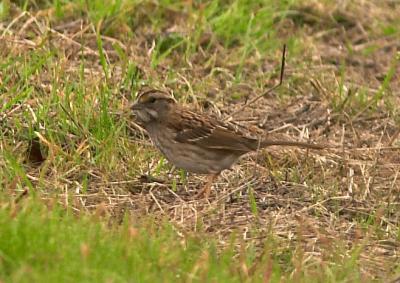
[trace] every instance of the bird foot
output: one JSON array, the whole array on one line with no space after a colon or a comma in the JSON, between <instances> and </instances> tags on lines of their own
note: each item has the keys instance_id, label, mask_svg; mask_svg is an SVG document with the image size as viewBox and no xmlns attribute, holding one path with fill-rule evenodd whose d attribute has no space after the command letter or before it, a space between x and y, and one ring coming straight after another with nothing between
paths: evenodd
<instances>
[{"instance_id":1,"label":"bird foot","mask_svg":"<svg viewBox=\"0 0 400 283\"><path fill-rule=\"evenodd\" d=\"M197 194L196 192L195 199L208 199L210 195L211 192L212 184L210 185L206 184Z\"/></svg>"},{"instance_id":2,"label":"bird foot","mask_svg":"<svg viewBox=\"0 0 400 283\"><path fill-rule=\"evenodd\" d=\"M200 198L207 199L208 199L210 195L213 183L218 176L217 174L215 174L208 176L207 181L207 182L204 186L195 196L196 199L202 199Z\"/></svg>"}]
</instances>

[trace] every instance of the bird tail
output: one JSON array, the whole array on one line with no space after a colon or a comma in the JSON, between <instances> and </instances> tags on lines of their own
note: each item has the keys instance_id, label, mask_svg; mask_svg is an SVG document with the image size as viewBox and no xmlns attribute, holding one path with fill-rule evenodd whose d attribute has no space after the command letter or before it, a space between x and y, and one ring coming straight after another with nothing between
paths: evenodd
<instances>
[{"instance_id":1,"label":"bird tail","mask_svg":"<svg viewBox=\"0 0 400 283\"><path fill-rule=\"evenodd\" d=\"M270 146L288 146L304 148L315 149L319 150L327 148L325 145L317 144L313 144L305 142L288 141L280 140L265 140L260 142L259 146L256 147L261 148L262 148Z\"/></svg>"}]
</instances>

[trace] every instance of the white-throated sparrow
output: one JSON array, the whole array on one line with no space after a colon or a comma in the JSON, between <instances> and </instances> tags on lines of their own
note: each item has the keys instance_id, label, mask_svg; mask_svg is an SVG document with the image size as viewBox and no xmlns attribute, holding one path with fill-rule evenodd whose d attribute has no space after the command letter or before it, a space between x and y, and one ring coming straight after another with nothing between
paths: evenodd
<instances>
[{"instance_id":1,"label":"white-throated sparrow","mask_svg":"<svg viewBox=\"0 0 400 283\"><path fill-rule=\"evenodd\" d=\"M179 105L172 96L165 92L154 89L148 89L138 94L137 99L132 107L137 120L145 129L156 146L172 164L189 172L210 175L208 181L203 189L199 194L203 194L208 197L213 182L222 170L227 169L241 156L249 152L265 147L275 145L292 146L322 150L323 146L299 142L275 140L267 140L261 141L247 137L243 133L230 125L205 114L199 114Z\"/></svg>"}]
</instances>

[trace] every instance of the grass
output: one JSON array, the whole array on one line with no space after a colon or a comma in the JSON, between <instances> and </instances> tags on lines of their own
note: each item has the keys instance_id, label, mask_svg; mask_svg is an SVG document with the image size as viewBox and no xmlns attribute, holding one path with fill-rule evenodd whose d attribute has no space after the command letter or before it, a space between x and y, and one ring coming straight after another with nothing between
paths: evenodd
<instances>
[{"instance_id":1,"label":"grass","mask_svg":"<svg viewBox=\"0 0 400 283\"><path fill-rule=\"evenodd\" d=\"M399 55L396 46L399 34L398 7L388 2L316 1L237 0L227 1L116 1L2 1L0 5L0 169L0 282L40 281L76 281L145 282L149 281L362 282L387 281L399 274L399 188ZM337 148L318 152L273 147L247 156L219 177L209 202L192 198L205 178L179 171L169 175L171 166L151 145L145 135L126 112L141 84L147 84L172 91L179 102L192 108L225 117L278 81L282 43L288 43L287 66L283 85L275 92L247 107L233 118L238 124L251 128L253 135L328 143ZM158 182L143 178L143 174L152 174Z\"/></svg>"},{"instance_id":2,"label":"grass","mask_svg":"<svg viewBox=\"0 0 400 283\"><path fill-rule=\"evenodd\" d=\"M195 239L187 238L183 239L172 229L171 225L163 225L159 226L151 222L141 223L137 229L127 218L121 225L107 226L107 221L85 216L79 217L74 216L71 211L66 211L57 206L50 209L32 200L22 207L14 207L2 202L1 217L2 232L0 239L1 255L0 276L4 282L106 282L123 282L180 281L207 279L221 281L238 280L236 271L228 272L238 264L228 256L229 251L224 252L221 256L217 256L212 244L201 243ZM219 267L227 271L222 273Z\"/></svg>"},{"instance_id":3,"label":"grass","mask_svg":"<svg viewBox=\"0 0 400 283\"><path fill-rule=\"evenodd\" d=\"M255 257L254 248L241 249L236 257L234 241L227 247L218 251L216 242L212 239L203 240L204 230L184 236L168 222L160 222L153 219L141 220L127 216L118 224L114 223L113 219L98 210L95 214L78 216L72 211L56 203L55 199L49 199L44 203L33 198L17 204L3 199L1 203L0 215L2 230L0 238L0 276L4 282L132 282L177 281L181 282L195 281L240 282L244 281L260 282L264 280L279 281L283 274L279 262L286 262L290 267L288 271L295 272L292 279L286 278L290 282L310 281L310 275L316 276L311 282L321 282L328 278L328 283L347 278L347 282L354 282L359 276L354 270L359 249L354 249L353 253L338 267L323 265L321 270L317 271L317 263L297 270L304 254L297 250L292 251L285 249L278 250L273 246L278 242L270 236L264 247L269 256Z\"/></svg>"}]
</instances>

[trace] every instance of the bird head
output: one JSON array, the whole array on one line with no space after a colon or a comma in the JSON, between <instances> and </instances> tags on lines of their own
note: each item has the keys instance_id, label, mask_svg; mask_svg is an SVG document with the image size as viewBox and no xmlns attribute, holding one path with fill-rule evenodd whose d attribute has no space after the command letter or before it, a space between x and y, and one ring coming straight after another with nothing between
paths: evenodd
<instances>
[{"instance_id":1,"label":"bird head","mask_svg":"<svg viewBox=\"0 0 400 283\"><path fill-rule=\"evenodd\" d=\"M176 103L175 99L169 94L165 92L158 90L152 89L148 89L143 91L140 91L135 102L134 103L131 108L140 123L145 124L158 121L162 121L170 111L172 106Z\"/></svg>"}]
</instances>

